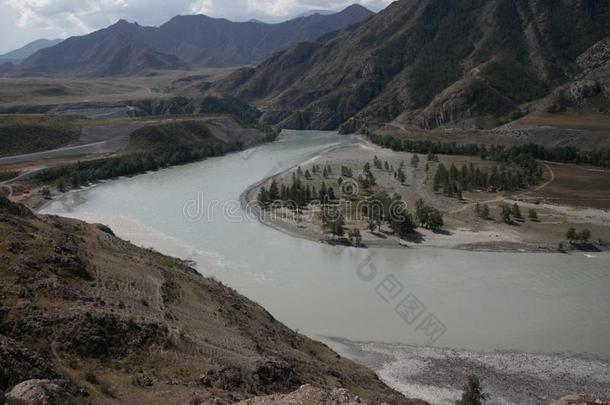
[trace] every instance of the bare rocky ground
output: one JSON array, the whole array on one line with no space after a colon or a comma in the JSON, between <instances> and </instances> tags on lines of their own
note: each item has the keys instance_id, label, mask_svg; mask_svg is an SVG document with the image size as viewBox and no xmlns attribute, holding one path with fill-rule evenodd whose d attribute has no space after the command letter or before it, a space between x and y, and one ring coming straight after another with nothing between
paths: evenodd
<instances>
[{"instance_id":1,"label":"bare rocky ground","mask_svg":"<svg viewBox=\"0 0 610 405\"><path fill-rule=\"evenodd\" d=\"M243 401L238 404L243 405L305 405L355 405L368 403L368 401L363 401L360 397L350 394L346 389L335 389L331 391L313 387L310 385L303 385L297 390L289 394L265 396Z\"/></svg>"},{"instance_id":2,"label":"bare rocky ground","mask_svg":"<svg viewBox=\"0 0 610 405\"><path fill-rule=\"evenodd\" d=\"M259 396L290 393L305 384L332 392L341 388L369 403L409 404L424 403L406 399L382 383L373 372L339 356L324 345L292 331L277 321L264 309L214 280L205 278L179 260L137 247L115 237L108 227L55 217L37 216L26 208L0 197L0 319L0 391L10 403L43 404L217 404L232 403Z\"/></svg>"},{"instance_id":3,"label":"bare rocky ground","mask_svg":"<svg viewBox=\"0 0 610 405\"><path fill-rule=\"evenodd\" d=\"M406 395L415 395L435 405L453 405L462 393L463 382L471 374L479 376L484 390L488 396L487 405L549 405L558 401L556 405L579 404L608 404L598 398L610 398L610 364L607 359L568 353L532 353L512 351L496 351L480 352L467 350L377 343L360 343L336 339L343 347L346 354L377 371L388 384ZM574 393L588 393L589 395L572 395L573 401L561 398Z\"/></svg>"}]
</instances>

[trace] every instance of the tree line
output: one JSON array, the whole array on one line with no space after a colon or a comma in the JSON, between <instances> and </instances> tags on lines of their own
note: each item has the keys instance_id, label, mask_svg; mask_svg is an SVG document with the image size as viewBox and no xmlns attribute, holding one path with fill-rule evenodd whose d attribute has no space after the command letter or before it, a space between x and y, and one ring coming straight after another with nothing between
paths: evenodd
<instances>
[{"instance_id":1,"label":"tree line","mask_svg":"<svg viewBox=\"0 0 610 405\"><path fill-rule=\"evenodd\" d=\"M412 153L429 154L440 154L476 156L486 159L509 163L514 163L518 164L523 161L536 160L543 160L564 163L587 164L604 167L610 167L610 149L582 150L573 146L562 146L548 147L531 143L511 146L475 144L460 144L453 142L445 142L426 140L404 140L392 135L369 134L370 140L378 145L398 151L404 151Z\"/></svg>"},{"instance_id":2,"label":"tree line","mask_svg":"<svg viewBox=\"0 0 610 405\"><path fill-rule=\"evenodd\" d=\"M322 182L318 191L315 186L306 185L293 173L291 185L280 185L274 179L268 189L264 186L260 188L257 196L257 200L260 206L264 208L268 207L277 202L284 204L289 203L295 205L293 208L303 208L315 201L320 202L324 204L328 204L336 201L337 197L332 186L327 186L325 182Z\"/></svg>"},{"instance_id":3,"label":"tree line","mask_svg":"<svg viewBox=\"0 0 610 405\"><path fill-rule=\"evenodd\" d=\"M321 207L321 221L323 229L335 237L341 237L345 235L345 219L344 214L340 208L336 206L338 200L334 189L323 181L318 191L315 187L304 183L293 173L291 185L281 185L274 179L268 188L264 186L259 189L257 200L260 207L266 210L276 203L295 210L302 209L312 203L319 203ZM414 215L409 212L406 205L397 194L391 196L386 192L381 191L375 194L358 204L357 211L367 218L369 231L381 230L382 225L387 224L397 236L404 237L411 233L419 226L435 230L443 228L443 212L428 205L421 199L417 201ZM360 233L351 231L349 237L356 241L361 240Z\"/></svg>"},{"instance_id":4,"label":"tree line","mask_svg":"<svg viewBox=\"0 0 610 405\"><path fill-rule=\"evenodd\" d=\"M512 191L526 188L531 185L539 184L542 178L542 171L539 165L529 165L517 167L509 167L505 165L494 166L490 169L476 167L472 164L468 165L464 164L459 171L453 163L448 170L443 163L440 163L433 179L433 187L434 191L442 191L445 195L457 197L461 199L463 191L471 191L475 189L480 189L498 191Z\"/></svg>"},{"instance_id":5,"label":"tree line","mask_svg":"<svg viewBox=\"0 0 610 405\"><path fill-rule=\"evenodd\" d=\"M78 162L74 164L55 168L45 169L36 175L36 179L45 183L56 182L58 187L62 191L69 187L74 189L96 181L124 176L133 175L149 171L155 171L161 168L194 162L209 157L218 156L241 149L241 145L237 143L226 144L217 142L198 148L183 146L169 146L142 153L118 157Z\"/></svg>"}]
</instances>

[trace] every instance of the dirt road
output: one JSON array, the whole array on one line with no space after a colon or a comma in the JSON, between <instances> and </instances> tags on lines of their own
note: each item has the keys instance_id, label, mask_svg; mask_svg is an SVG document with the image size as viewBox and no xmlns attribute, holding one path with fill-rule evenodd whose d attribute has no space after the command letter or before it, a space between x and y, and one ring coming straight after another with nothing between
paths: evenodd
<instances>
[{"instance_id":1,"label":"dirt road","mask_svg":"<svg viewBox=\"0 0 610 405\"><path fill-rule=\"evenodd\" d=\"M16 164L26 162L91 154L109 153L124 149L128 144L130 134L146 124L142 122L128 124L100 126L87 128L83 128L79 141L75 143L56 149L27 154L6 157L0 158L0 165Z\"/></svg>"}]
</instances>

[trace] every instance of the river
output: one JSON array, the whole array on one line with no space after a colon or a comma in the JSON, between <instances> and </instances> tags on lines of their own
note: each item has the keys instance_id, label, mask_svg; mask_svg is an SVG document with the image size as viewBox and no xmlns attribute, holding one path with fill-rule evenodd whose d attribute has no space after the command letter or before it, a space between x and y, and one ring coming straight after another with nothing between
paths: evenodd
<instances>
[{"instance_id":1,"label":"river","mask_svg":"<svg viewBox=\"0 0 610 405\"><path fill-rule=\"evenodd\" d=\"M564 254L475 252L429 248L395 249L360 249L329 246L285 235L244 214L238 197L251 184L314 157L324 149L357 141L353 137L314 131L285 131L276 142L249 150L180 167L105 182L85 190L68 193L45 208L43 212L108 224L118 235L137 244L193 261L202 274L216 278L267 308L279 320L309 336L323 340L336 349L375 368L386 382L406 393L426 399L436 404L450 404L458 394L463 376L470 371L485 375L495 404L547 403L561 392L592 391L610 396L610 254ZM521 380L531 382L531 392L518 386Z\"/></svg>"}]
</instances>

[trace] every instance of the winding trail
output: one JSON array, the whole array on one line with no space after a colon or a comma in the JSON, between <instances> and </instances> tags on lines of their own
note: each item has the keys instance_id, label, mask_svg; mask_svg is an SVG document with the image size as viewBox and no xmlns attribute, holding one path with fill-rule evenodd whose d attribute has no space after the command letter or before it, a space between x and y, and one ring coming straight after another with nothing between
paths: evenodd
<instances>
[{"instance_id":1,"label":"winding trail","mask_svg":"<svg viewBox=\"0 0 610 405\"><path fill-rule=\"evenodd\" d=\"M544 163L545 167L549 170L551 177L548 181L541 185L537 187L533 190L525 194L528 194L532 192L539 191L541 190L550 184L555 180L555 174L551 167L546 163Z\"/></svg>"},{"instance_id":2,"label":"winding trail","mask_svg":"<svg viewBox=\"0 0 610 405\"><path fill-rule=\"evenodd\" d=\"M10 199L13 195L13 187L10 183L28 178L33 176L39 172L47 169L47 166L41 166L29 169L22 172L14 178L0 182L0 187L8 188L9 192L7 196Z\"/></svg>"},{"instance_id":3,"label":"winding trail","mask_svg":"<svg viewBox=\"0 0 610 405\"><path fill-rule=\"evenodd\" d=\"M75 143L55 149L20 155L8 156L0 158L0 165L16 164L26 162L57 158L70 157L91 154L97 154L115 152L124 149L128 144L130 134L145 125L142 121L135 123L123 125L111 125L83 128L79 140Z\"/></svg>"}]
</instances>

